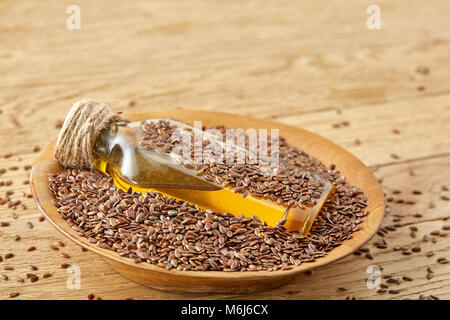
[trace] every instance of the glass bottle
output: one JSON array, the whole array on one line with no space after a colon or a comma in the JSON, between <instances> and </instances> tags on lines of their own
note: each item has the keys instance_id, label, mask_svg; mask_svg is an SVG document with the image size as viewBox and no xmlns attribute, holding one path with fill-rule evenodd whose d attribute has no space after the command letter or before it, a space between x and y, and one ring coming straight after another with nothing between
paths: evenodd
<instances>
[{"instance_id":1,"label":"glass bottle","mask_svg":"<svg viewBox=\"0 0 450 320\"><path fill-rule=\"evenodd\" d=\"M307 235L323 205L334 190L334 186L320 176L283 163L278 164L285 170L289 171L294 180L303 181L302 177L307 176L320 192L310 193L316 196L309 202L283 201L270 193L259 189L255 192L248 192L245 184L261 186L262 181L258 184L242 178L236 187L225 184L222 178L202 170L218 164L209 158L210 163L195 164L192 157L182 158L179 151L175 153L173 146L179 146L180 133L194 141L197 136L202 137L202 147L221 145L229 153L248 157L249 151L241 146L227 144L216 136L174 120L160 119L150 119L145 121L114 125L102 131L94 143L94 163L97 170L107 173L113 178L115 185L125 191L130 190L145 193L149 190L159 192L167 196L197 204L199 208L248 217L255 216L270 226L282 225L289 231L298 231L303 235ZM163 128L177 128L178 136L172 132L172 144L167 143L167 133ZM282 181L272 180L277 189L286 187ZM221 166L227 170L231 165ZM272 187L265 184L262 189Z\"/></svg>"}]
</instances>

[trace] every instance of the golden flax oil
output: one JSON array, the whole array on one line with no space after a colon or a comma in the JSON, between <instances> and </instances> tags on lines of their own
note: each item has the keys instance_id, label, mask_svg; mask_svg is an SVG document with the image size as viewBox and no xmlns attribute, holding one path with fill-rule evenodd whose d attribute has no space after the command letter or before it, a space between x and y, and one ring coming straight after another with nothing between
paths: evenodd
<instances>
[{"instance_id":1,"label":"golden flax oil","mask_svg":"<svg viewBox=\"0 0 450 320\"><path fill-rule=\"evenodd\" d=\"M103 131L96 140L94 150L94 163L97 170L107 173L112 177L115 185L126 192L131 187L131 191L145 193L149 191L159 192L167 196L192 203L203 209L207 209L223 213L227 212L236 216L243 215L247 217L255 216L270 226L281 224L289 231L297 231L306 236L325 202L334 191L333 185L319 176L314 174L315 179L322 185L320 193L311 193L315 198L313 204L292 205L293 201L285 203L279 198L265 196L275 189L269 187L274 185L283 190L287 188L284 181L273 181L271 186L261 180L256 184L259 188L255 194L246 191L239 193L236 189L224 185L222 178L200 173L191 165L182 165L174 152L168 152L171 146L167 144L168 134L173 134L163 128L181 128L190 132L195 132L194 128L173 120L151 119L144 122L137 122L119 125ZM298 179L303 181L306 174L299 169L295 169ZM146 123L153 123L153 128L142 127ZM242 184L250 184L247 177ZM289 190L289 195L298 193ZM163 123L162 128L157 127L159 123ZM240 179L233 176L232 181ZM290 178L291 182L297 180ZM241 190L247 188L240 186Z\"/></svg>"}]
</instances>

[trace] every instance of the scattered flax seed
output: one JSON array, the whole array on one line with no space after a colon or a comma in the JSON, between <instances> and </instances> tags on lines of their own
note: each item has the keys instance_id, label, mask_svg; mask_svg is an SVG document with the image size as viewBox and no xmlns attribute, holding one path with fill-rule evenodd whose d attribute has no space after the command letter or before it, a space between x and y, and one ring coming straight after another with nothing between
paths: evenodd
<instances>
[{"instance_id":1,"label":"scattered flax seed","mask_svg":"<svg viewBox=\"0 0 450 320\"><path fill-rule=\"evenodd\" d=\"M4 281L8 281L9 279L9 277L5 274L1 273L0 275L0 279L1 277Z\"/></svg>"},{"instance_id":2,"label":"scattered flax seed","mask_svg":"<svg viewBox=\"0 0 450 320\"><path fill-rule=\"evenodd\" d=\"M61 129L63 125L64 121L65 120L58 119L55 124L55 128L57 129Z\"/></svg>"},{"instance_id":3,"label":"scattered flax seed","mask_svg":"<svg viewBox=\"0 0 450 320\"><path fill-rule=\"evenodd\" d=\"M380 243L375 245L378 249L387 249L388 248L387 244L384 244Z\"/></svg>"},{"instance_id":4,"label":"scattered flax seed","mask_svg":"<svg viewBox=\"0 0 450 320\"><path fill-rule=\"evenodd\" d=\"M59 249L57 246L53 245L49 245L50 249L55 250L53 251L58 251Z\"/></svg>"},{"instance_id":5,"label":"scattered flax seed","mask_svg":"<svg viewBox=\"0 0 450 320\"><path fill-rule=\"evenodd\" d=\"M400 134L400 130L396 129L395 127L393 130L392 128L392 132L395 134Z\"/></svg>"},{"instance_id":6,"label":"scattered flax seed","mask_svg":"<svg viewBox=\"0 0 450 320\"><path fill-rule=\"evenodd\" d=\"M19 296L21 294L18 292L13 292L9 294L10 299L11 298L15 298Z\"/></svg>"},{"instance_id":7,"label":"scattered flax seed","mask_svg":"<svg viewBox=\"0 0 450 320\"><path fill-rule=\"evenodd\" d=\"M429 235L425 234L422 239L423 242L429 242L430 240L430 239Z\"/></svg>"},{"instance_id":8,"label":"scattered flax seed","mask_svg":"<svg viewBox=\"0 0 450 320\"><path fill-rule=\"evenodd\" d=\"M395 278L391 278L393 277L389 278L385 281L388 283L395 284L399 284L399 279Z\"/></svg>"},{"instance_id":9,"label":"scattered flax seed","mask_svg":"<svg viewBox=\"0 0 450 320\"><path fill-rule=\"evenodd\" d=\"M28 248L27 251L30 252L36 250L36 247L34 246L32 246Z\"/></svg>"},{"instance_id":10,"label":"scattered flax seed","mask_svg":"<svg viewBox=\"0 0 450 320\"><path fill-rule=\"evenodd\" d=\"M26 223L26 227L30 229L33 229L34 225L29 221Z\"/></svg>"},{"instance_id":11,"label":"scattered flax seed","mask_svg":"<svg viewBox=\"0 0 450 320\"><path fill-rule=\"evenodd\" d=\"M368 259L373 260L373 257L370 253L366 253L365 257Z\"/></svg>"},{"instance_id":12,"label":"scattered flax seed","mask_svg":"<svg viewBox=\"0 0 450 320\"><path fill-rule=\"evenodd\" d=\"M16 235L14 238L15 241L20 241L21 239L20 235Z\"/></svg>"},{"instance_id":13,"label":"scattered flax seed","mask_svg":"<svg viewBox=\"0 0 450 320\"><path fill-rule=\"evenodd\" d=\"M35 275L34 275L29 278L30 282L32 282L33 283L38 281L39 280L39 276Z\"/></svg>"},{"instance_id":14,"label":"scattered flax seed","mask_svg":"<svg viewBox=\"0 0 450 320\"><path fill-rule=\"evenodd\" d=\"M22 125L18 120L18 119L14 117L10 119L11 123L15 125L17 127L21 127Z\"/></svg>"},{"instance_id":15,"label":"scattered flax seed","mask_svg":"<svg viewBox=\"0 0 450 320\"><path fill-rule=\"evenodd\" d=\"M430 69L428 67L424 66L418 66L416 69L416 73L420 74L421 75L428 75L430 71Z\"/></svg>"},{"instance_id":16,"label":"scattered flax seed","mask_svg":"<svg viewBox=\"0 0 450 320\"><path fill-rule=\"evenodd\" d=\"M12 253L8 253L6 254L5 255L5 259L10 259L14 257L14 254Z\"/></svg>"},{"instance_id":17,"label":"scattered flax seed","mask_svg":"<svg viewBox=\"0 0 450 320\"><path fill-rule=\"evenodd\" d=\"M387 289L385 288L379 288L381 289L377 290L377 293L386 293L387 291Z\"/></svg>"},{"instance_id":18,"label":"scattered flax seed","mask_svg":"<svg viewBox=\"0 0 450 320\"><path fill-rule=\"evenodd\" d=\"M432 201L431 201L428 206L429 206L430 209L435 208L436 204Z\"/></svg>"},{"instance_id":19,"label":"scattered flax seed","mask_svg":"<svg viewBox=\"0 0 450 320\"><path fill-rule=\"evenodd\" d=\"M434 255L434 251L432 249L430 252L429 250L426 254L427 257L432 257Z\"/></svg>"},{"instance_id":20,"label":"scattered flax seed","mask_svg":"<svg viewBox=\"0 0 450 320\"><path fill-rule=\"evenodd\" d=\"M87 296L88 300L93 300L95 297L95 295L91 293L92 294L90 294Z\"/></svg>"},{"instance_id":21,"label":"scattered flax seed","mask_svg":"<svg viewBox=\"0 0 450 320\"><path fill-rule=\"evenodd\" d=\"M39 152L41 150L39 146L37 145L36 144L33 148L33 152Z\"/></svg>"},{"instance_id":22,"label":"scattered flax seed","mask_svg":"<svg viewBox=\"0 0 450 320\"><path fill-rule=\"evenodd\" d=\"M52 276L52 274L50 273L46 273L41 276L44 278L48 278Z\"/></svg>"},{"instance_id":23,"label":"scattered flax seed","mask_svg":"<svg viewBox=\"0 0 450 320\"><path fill-rule=\"evenodd\" d=\"M10 226L10 223L8 222L1 222L0 225L1 227L5 227Z\"/></svg>"},{"instance_id":24,"label":"scattered flax seed","mask_svg":"<svg viewBox=\"0 0 450 320\"><path fill-rule=\"evenodd\" d=\"M445 201L449 201L450 199L450 198L444 195L441 195L441 199Z\"/></svg>"},{"instance_id":25,"label":"scattered flax seed","mask_svg":"<svg viewBox=\"0 0 450 320\"><path fill-rule=\"evenodd\" d=\"M17 276L16 281L20 283L24 283L25 280L23 278L19 277L18 278Z\"/></svg>"},{"instance_id":26,"label":"scattered flax seed","mask_svg":"<svg viewBox=\"0 0 450 320\"><path fill-rule=\"evenodd\" d=\"M442 229L448 231L446 230L450 230L450 225L444 225L443 227L442 225Z\"/></svg>"},{"instance_id":27,"label":"scattered flax seed","mask_svg":"<svg viewBox=\"0 0 450 320\"><path fill-rule=\"evenodd\" d=\"M401 158L396 154L392 153L391 155L390 153L390 157L397 160Z\"/></svg>"},{"instance_id":28,"label":"scattered flax seed","mask_svg":"<svg viewBox=\"0 0 450 320\"><path fill-rule=\"evenodd\" d=\"M416 232L418 231L418 228L415 226L410 226L409 229Z\"/></svg>"},{"instance_id":29,"label":"scattered flax seed","mask_svg":"<svg viewBox=\"0 0 450 320\"><path fill-rule=\"evenodd\" d=\"M4 266L4 270L9 271L14 270L14 267L10 266Z\"/></svg>"},{"instance_id":30,"label":"scattered flax seed","mask_svg":"<svg viewBox=\"0 0 450 320\"><path fill-rule=\"evenodd\" d=\"M437 262L440 264L447 264L448 262L448 260L446 258L442 257L441 257L437 259Z\"/></svg>"},{"instance_id":31,"label":"scattered flax seed","mask_svg":"<svg viewBox=\"0 0 450 320\"><path fill-rule=\"evenodd\" d=\"M45 217L44 216L40 216L38 219L39 222L41 222L45 221Z\"/></svg>"},{"instance_id":32,"label":"scattered flax seed","mask_svg":"<svg viewBox=\"0 0 450 320\"><path fill-rule=\"evenodd\" d=\"M28 268L29 269L33 271L37 271L39 269L35 266L33 265L29 265L27 266Z\"/></svg>"},{"instance_id":33,"label":"scattered flax seed","mask_svg":"<svg viewBox=\"0 0 450 320\"><path fill-rule=\"evenodd\" d=\"M439 236L440 232L439 230L435 230L431 232L430 231L430 235L435 236Z\"/></svg>"},{"instance_id":34,"label":"scattered flax seed","mask_svg":"<svg viewBox=\"0 0 450 320\"><path fill-rule=\"evenodd\" d=\"M354 143L356 144L354 145L361 145L361 141L359 139L355 139Z\"/></svg>"},{"instance_id":35,"label":"scattered flax seed","mask_svg":"<svg viewBox=\"0 0 450 320\"><path fill-rule=\"evenodd\" d=\"M393 231L391 232L398 230L393 226L385 226L385 229L389 231Z\"/></svg>"},{"instance_id":36,"label":"scattered flax seed","mask_svg":"<svg viewBox=\"0 0 450 320\"><path fill-rule=\"evenodd\" d=\"M401 290L391 289L387 292L390 294L398 294L401 292L399 291Z\"/></svg>"},{"instance_id":37,"label":"scattered flax seed","mask_svg":"<svg viewBox=\"0 0 450 320\"><path fill-rule=\"evenodd\" d=\"M342 287L338 287L337 290L339 292L344 292L348 291L348 288Z\"/></svg>"},{"instance_id":38,"label":"scattered flax seed","mask_svg":"<svg viewBox=\"0 0 450 320\"><path fill-rule=\"evenodd\" d=\"M68 264L62 264L61 267L62 269L66 269L70 267L72 265Z\"/></svg>"},{"instance_id":39,"label":"scattered flax seed","mask_svg":"<svg viewBox=\"0 0 450 320\"><path fill-rule=\"evenodd\" d=\"M71 258L70 255L67 254L63 252L61 252L61 256L64 258L68 259Z\"/></svg>"},{"instance_id":40,"label":"scattered flax seed","mask_svg":"<svg viewBox=\"0 0 450 320\"><path fill-rule=\"evenodd\" d=\"M421 250L421 248L417 246L414 247L410 249L412 250L412 251L416 253L420 252Z\"/></svg>"},{"instance_id":41,"label":"scattered flax seed","mask_svg":"<svg viewBox=\"0 0 450 320\"><path fill-rule=\"evenodd\" d=\"M57 243L56 244L61 247L65 247L65 243L63 241L59 240L55 242Z\"/></svg>"}]
</instances>

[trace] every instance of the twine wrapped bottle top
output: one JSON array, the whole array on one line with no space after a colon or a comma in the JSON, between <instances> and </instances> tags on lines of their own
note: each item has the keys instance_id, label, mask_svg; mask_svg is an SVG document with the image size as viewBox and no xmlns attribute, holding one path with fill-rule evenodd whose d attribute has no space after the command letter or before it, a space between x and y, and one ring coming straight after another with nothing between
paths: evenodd
<instances>
[{"instance_id":1,"label":"twine wrapped bottle top","mask_svg":"<svg viewBox=\"0 0 450 320\"><path fill-rule=\"evenodd\" d=\"M120 118L109 106L86 98L77 102L72 106L65 119L60 132L55 146L54 153L55 158L65 167L84 169L94 169L93 149L96 138L102 130L110 126Z\"/></svg>"}]
</instances>

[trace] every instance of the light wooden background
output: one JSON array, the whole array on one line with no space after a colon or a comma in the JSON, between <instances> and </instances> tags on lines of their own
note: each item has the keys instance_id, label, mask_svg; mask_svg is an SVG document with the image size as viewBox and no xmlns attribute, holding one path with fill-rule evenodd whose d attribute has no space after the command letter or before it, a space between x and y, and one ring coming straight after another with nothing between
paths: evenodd
<instances>
[{"instance_id":1,"label":"light wooden background","mask_svg":"<svg viewBox=\"0 0 450 320\"><path fill-rule=\"evenodd\" d=\"M403 192L394 198L418 201L413 205L393 203L383 225L393 225L394 214L406 215L403 221L419 229L417 239L410 238L408 225L386 236L389 249L375 249L373 243L381 238L376 235L367 246L374 257L373 262L362 256L350 256L337 263L315 270L312 275L301 275L289 284L274 291L244 296L170 293L147 288L123 278L100 258L68 242L63 249L72 259L64 259L48 245L64 238L47 222L38 222L39 214L31 198L24 201L28 208L12 210L5 205L0 206L0 221L11 222L9 227L0 227L0 256L12 251L16 256L0 263L0 271L9 277L8 281L0 280L0 298L5 300L10 292L20 292L21 299L86 299L90 292L104 299L189 299L193 298L344 299L348 296L360 299L417 299L420 293L450 299L450 264L437 264L437 257L450 258L449 237L438 237L437 243L421 243L422 236L449 223L450 204L440 198L450 194L440 189L442 185L450 186L450 2L442 0L375 1L381 8L382 30L368 30L366 9L373 1L245 1L160 0L144 1L75 1L81 7L81 30L68 30L66 8L72 1L33 1L1 0L0 6L0 168L21 167L16 171L9 170L0 177L0 181L13 180L12 186L0 186L0 198L9 190L16 192L11 199L22 199L20 191L30 192L23 182L29 173L22 169L35 158L34 145L44 146L57 135L56 125L74 101L88 96L109 103L118 111L136 111L165 108L190 108L224 111L274 119L318 133L348 149L374 170L388 196L395 188ZM399 295L379 294L365 286L366 268L372 264L383 266L382 274L407 275L415 280L392 287L402 290ZM66 288L67 272L59 267L64 262L81 267L81 290L71 290ZM29 272L28 264L38 266L37 275L52 272L52 277L34 282L17 283L15 278ZM395 245L421 245L422 252L406 256L392 250ZM432 265L435 275L430 281L425 278L427 265ZM336 128L332 125L348 120L349 126ZM424 256L431 248L437 253L431 259ZM425 194L417 196L410 194L413 189L422 190ZM27 220L35 224L32 230L25 228ZM37 251L25 252L32 245L37 246ZM412 218L415 213L423 213L423 218ZM15 270L4 271L6 265L14 266ZM337 292L338 287L348 288L347 292ZM13 210L19 217L15 220L10 216ZM22 236L20 241L12 240L16 234ZM429 208L429 201L435 201L436 207ZM4 159L6 153L13 153L12 158Z\"/></svg>"}]
</instances>

